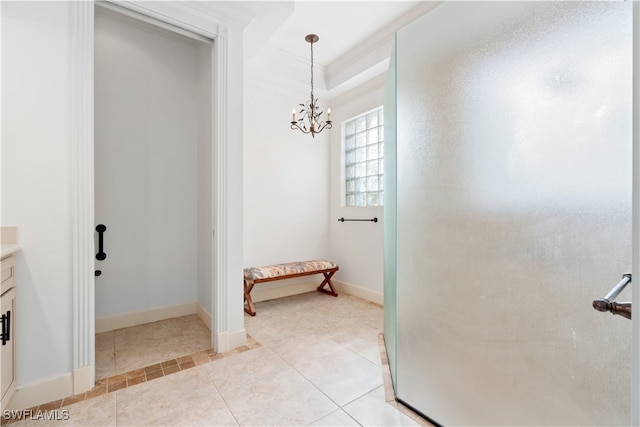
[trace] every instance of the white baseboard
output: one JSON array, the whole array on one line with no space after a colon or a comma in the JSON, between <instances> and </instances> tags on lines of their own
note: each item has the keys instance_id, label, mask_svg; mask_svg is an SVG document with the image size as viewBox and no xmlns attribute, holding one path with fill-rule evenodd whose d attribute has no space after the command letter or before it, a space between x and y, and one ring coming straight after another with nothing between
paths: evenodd
<instances>
[{"instance_id":1,"label":"white baseboard","mask_svg":"<svg viewBox=\"0 0 640 427\"><path fill-rule=\"evenodd\" d=\"M196 304L196 313L198 316L207 327L211 330L211 315L198 301Z\"/></svg>"},{"instance_id":2,"label":"white baseboard","mask_svg":"<svg viewBox=\"0 0 640 427\"><path fill-rule=\"evenodd\" d=\"M283 280L281 286L274 286L275 282L262 285L256 285L251 292L252 300L256 302L285 297L313 291L315 291L321 282L320 280L314 281L307 281L299 283L287 283ZM377 304L383 305L384 299L383 294L375 291L335 279L331 280L338 293L344 292Z\"/></svg>"},{"instance_id":3,"label":"white baseboard","mask_svg":"<svg viewBox=\"0 0 640 427\"><path fill-rule=\"evenodd\" d=\"M193 314L197 314L197 302L187 303L127 313L95 319L95 332L99 333L143 324L171 318Z\"/></svg>"},{"instance_id":4,"label":"white baseboard","mask_svg":"<svg viewBox=\"0 0 640 427\"><path fill-rule=\"evenodd\" d=\"M8 404L6 409L11 410L19 410L31 408L38 405L72 396L74 393L73 386L73 375L70 373L64 375L47 379L34 383L21 386L17 388Z\"/></svg>"},{"instance_id":5,"label":"white baseboard","mask_svg":"<svg viewBox=\"0 0 640 427\"><path fill-rule=\"evenodd\" d=\"M217 348L213 349L218 353L223 353L238 347L246 345L246 331L244 328L240 330L233 332L222 332L217 335Z\"/></svg>"},{"instance_id":6,"label":"white baseboard","mask_svg":"<svg viewBox=\"0 0 640 427\"><path fill-rule=\"evenodd\" d=\"M286 283L286 280L275 282L283 285L274 287L275 283L259 284L255 285L251 293L251 295L253 302L257 302L269 300L314 291L321 282L321 281L314 282L310 281L306 281L301 283Z\"/></svg>"},{"instance_id":7,"label":"white baseboard","mask_svg":"<svg viewBox=\"0 0 640 427\"><path fill-rule=\"evenodd\" d=\"M333 279L332 281L336 290L339 294L342 292L352 295L377 304L382 305L384 304L384 297L382 293L378 292L365 288L360 287L349 283Z\"/></svg>"},{"instance_id":8,"label":"white baseboard","mask_svg":"<svg viewBox=\"0 0 640 427\"><path fill-rule=\"evenodd\" d=\"M73 395L88 391L93 387L92 377L92 366L88 365L73 370Z\"/></svg>"}]
</instances>

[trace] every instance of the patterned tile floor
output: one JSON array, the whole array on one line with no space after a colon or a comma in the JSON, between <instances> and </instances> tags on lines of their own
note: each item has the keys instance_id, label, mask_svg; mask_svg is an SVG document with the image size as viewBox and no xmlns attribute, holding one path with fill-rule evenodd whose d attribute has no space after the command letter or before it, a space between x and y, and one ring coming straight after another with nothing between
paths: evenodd
<instances>
[{"instance_id":1,"label":"patterned tile floor","mask_svg":"<svg viewBox=\"0 0 640 427\"><path fill-rule=\"evenodd\" d=\"M257 317L245 316L245 325L248 335L247 345L222 355L207 349L197 349L186 356L176 356L160 361L153 359L156 355L143 356L144 351L118 346L118 334L128 344L141 340L149 340L140 348L150 348L153 337L143 338L142 329L113 331L114 360L107 359L95 388L89 392L29 409L21 420L8 420L11 426L77 425L82 426L154 426L165 425L204 426L286 426L431 425L394 401L388 383L388 367L381 351L382 307L343 293L337 299L313 292L295 296L257 303ZM172 328L169 322L163 326L155 322L148 327L156 331L165 327ZM176 322L193 322L194 319L169 319ZM166 349L165 357L174 350Z\"/></svg>"}]
</instances>

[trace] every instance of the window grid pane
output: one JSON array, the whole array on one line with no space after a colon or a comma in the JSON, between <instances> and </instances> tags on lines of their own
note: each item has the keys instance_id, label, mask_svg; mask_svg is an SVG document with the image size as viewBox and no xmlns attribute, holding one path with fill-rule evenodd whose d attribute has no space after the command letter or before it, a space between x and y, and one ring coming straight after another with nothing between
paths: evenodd
<instances>
[{"instance_id":1,"label":"window grid pane","mask_svg":"<svg viewBox=\"0 0 640 427\"><path fill-rule=\"evenodd\" d=\"M346 206L381 206L383 199L383 167L384 163L383 154L384 150L383 145L383 109L380 107L375 110L357 117L345 123L344 127L345 193L345 200Z\"/></svg>"}]
</instances>

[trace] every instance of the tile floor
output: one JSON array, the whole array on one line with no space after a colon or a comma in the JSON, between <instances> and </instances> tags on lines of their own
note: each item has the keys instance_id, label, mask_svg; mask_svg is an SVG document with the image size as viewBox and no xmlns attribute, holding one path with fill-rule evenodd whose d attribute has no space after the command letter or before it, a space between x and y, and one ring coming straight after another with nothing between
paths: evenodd
<instances>
[{"instance_id":1,"label":"tile floor","mask_svg":"<svg viewBox=\"0 0 640 427\"><path fill-rule=\"evenodd\" d=\"M153 334L143 336L141 327L129 328L98 338L104 348L114 347L113 360L105 357L95 389L84 394L30 409L22 420L9 421L10 426L76 425L81 426L151 426L170 425L193 426L359 426L431 425L424 420L394 402L389 394L388 371L380 351L380 337L383 316L381 307L358 298L343 294L336 298L313 292L256 304L257 317L245 316L245 325L249 338L246 346L221 355L198 347L198 339L190 340L201 333L198 326L185 334L181 354L188 350L191 354L183 356L172 353L175 349L165 348L162 362L148 349L154 341ZM147 325L154 331L183 326L194 319L179 318Z\"/></svg>"},{"instance_id":2,"label":"tile floor","mask_svg":"<svg viewBox=\"0 0 640 427\"><path fill-rule=\"evenodd\" d=\"M96 334L96 380L101 379L149 366L210 349L210 331L196 314L154 322L137 326Z\"/></svg>"}]
</instances>

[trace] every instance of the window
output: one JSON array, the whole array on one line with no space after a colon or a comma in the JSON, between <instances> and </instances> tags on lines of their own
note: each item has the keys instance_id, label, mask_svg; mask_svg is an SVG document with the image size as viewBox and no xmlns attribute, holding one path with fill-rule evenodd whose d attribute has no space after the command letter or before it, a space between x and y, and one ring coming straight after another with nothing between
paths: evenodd
<instances>
[{"instance_id":1,"label":"window","mask_svg":"<svg viewBox=\"0 0 640 427\"><path fill-rule=\"evenodd\" d=\"M356 117L345 122L343 130L344 142L345 206L383 206L384 140L383 115L383 106L369 112Z\"/></svg>"}]
</instances>

